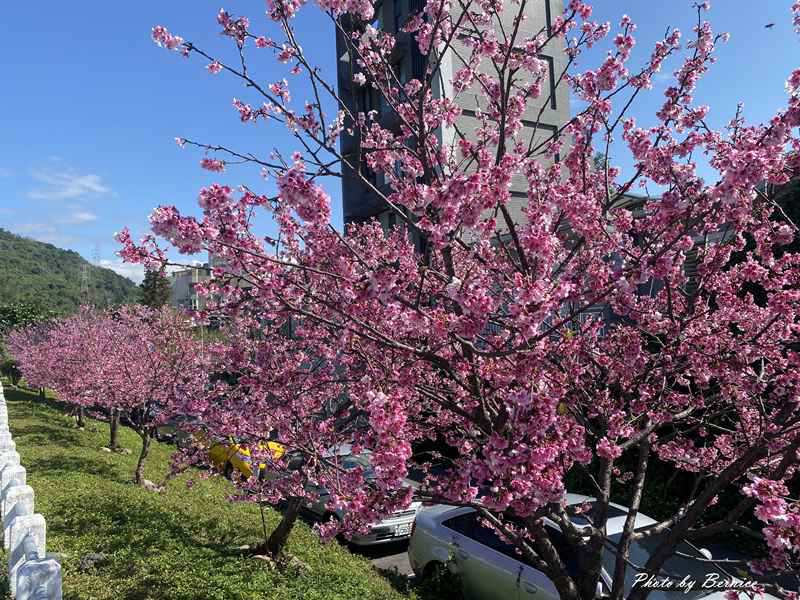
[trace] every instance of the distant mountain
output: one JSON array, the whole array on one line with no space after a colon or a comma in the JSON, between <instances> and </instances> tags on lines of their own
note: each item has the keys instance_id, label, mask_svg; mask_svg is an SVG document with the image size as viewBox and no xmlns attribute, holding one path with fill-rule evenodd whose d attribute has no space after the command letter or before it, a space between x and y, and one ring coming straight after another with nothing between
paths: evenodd
<instances>
[{"instance_id":1,"label":"distant mountain","mask_svg":"<svg viewBox=\"0 0 800 600\"><path fill-rule=\"evenodd\" d=\"M83 268L86 267L90 302L97 306L113 305L135 301L138 296L138 286L130 280L110 270L92 265L75 252L19 236L0 228L0 304L22 300L36 303L59 312L74 312L84 300L81 293Z\"/></svg>"}]
</instances>

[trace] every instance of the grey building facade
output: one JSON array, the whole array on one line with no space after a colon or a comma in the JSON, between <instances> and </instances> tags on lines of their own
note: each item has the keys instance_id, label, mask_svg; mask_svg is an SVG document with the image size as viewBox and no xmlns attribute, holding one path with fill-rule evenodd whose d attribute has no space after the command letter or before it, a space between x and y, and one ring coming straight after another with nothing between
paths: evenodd
<instances>
[{"instance_id":1,"label":"grey building facade","mask_svg":"<svg viewBox=\"0 0 800 600\"><path fill-rule=\"evenodd\" d=\"M530 101L523 117L524 131L519 135L526 140L533 138L534 144L556 136L560 128L570 117L567 86L556 84L565 67L566 59L562 39L548 41L538 57L547 64L548 72L544 78L541 95L538 99ZM372 26L395 34L397 43L390 59L400 82L423 78L426 68L426 57L421 54L413 36L401 30L409 15L423 10L425 0L379 0ZM353 74L359 70L350 60L347 41L343 32L337 30L338 88L341 100L352 113L377 111L382 125L388 129L400 128L378 90L368 84L360 86L353 83ZM342 176L343 211L345 223L360 222L375 218L379 219L385 228L395 225L396 217L353 169L344 166ZM526 18L521 24L516 39L519 44L542 31L549 32L555 17L563 12L563 0L531 0L526 5ZM462 111L455 127L439 130L438 135L441 145L452 145L458 130L467 138L479 125L476 115L483 107L484 95L478 88L460 93L456 100ZM452 47L441 56L439 70L432 84L434 96L453 98L452 83L454 75L464 64L462 59L469 56L469 50L461 40L455 40ZM524 218L520 211L525 203L527 186L524 177L520 175L512 183L512 202L509 208L515 220ZM343 135L340 144L342 154L355 165L360 155L357 135ZM370 182L383 193L391 192L382 175L371 173L361 160L361 169ZM516 5L510 5L501 25L505 31L511 31L513 18L516 14ZM343 30L348 32L348 21L342 20Z\"/></svg>"},{"instance_id":2,"label":"grey building facade","mask_svg":"<svg viewBox=\"0 0 800 600\"><path fill-rule=\"evenodd\" d=\"M207 281L211 278L211 271L207 263L202 265L193 266L177 271L170 273L171 293L170 302L172 306L192 311L203 310L205 307L205 298L199 295L194 287L199 283Z\"/></svg>"}]
</instances>

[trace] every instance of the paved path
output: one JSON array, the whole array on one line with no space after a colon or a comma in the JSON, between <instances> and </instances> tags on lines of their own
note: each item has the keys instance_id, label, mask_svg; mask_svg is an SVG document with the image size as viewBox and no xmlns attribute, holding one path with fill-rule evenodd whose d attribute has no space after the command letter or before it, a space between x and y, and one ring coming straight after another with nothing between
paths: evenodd
<instances>
[{"instance_id":1,"label":"paved path","mask_svg":"<svg viewBox=\"0 0 800 600\"><path fill-rule=\"evenodd\" d=\"M408 576L410 577L414 575L409 561L407 552L404 551L400 553L372 558L371 561L379 571L387 571L391 572L396 570L399 574Z\"/></svg>"},{"instance_id":2,"label":"paved path","mask_svg":"<svg viewBox=\"0 0 800 600\"><path fill-rule=\"evenodd\" d=\"M407 552L408 546L408 541L375 546L371 547L359 548L351 546L351 550L368 558L377 569L388 574L395 571L399 574L405 576L413 576L413 572L410 565Z\"/></svg>"}]
</instances>

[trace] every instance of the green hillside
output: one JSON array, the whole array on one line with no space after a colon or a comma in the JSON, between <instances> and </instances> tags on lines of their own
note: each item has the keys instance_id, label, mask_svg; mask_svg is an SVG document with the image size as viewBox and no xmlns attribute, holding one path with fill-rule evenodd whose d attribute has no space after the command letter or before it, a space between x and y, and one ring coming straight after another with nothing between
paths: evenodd
<instances>
[{"instance_id":1,"label":"green hillside","mask_svg":"<svg viewBox=\"0 0 800 600\"><path fill-rule=\"evenodd\" d=\"M85 264L88 269L89 300L94 304L100 306L130 302L137 298L137 285L109 269L93 266L76 252L58 248L53 245L23 238L0 228L0 304L18 301L29 301L60 312L73 312L82 303L81 292L82 269Z\"/></svg>"}]
</instances>

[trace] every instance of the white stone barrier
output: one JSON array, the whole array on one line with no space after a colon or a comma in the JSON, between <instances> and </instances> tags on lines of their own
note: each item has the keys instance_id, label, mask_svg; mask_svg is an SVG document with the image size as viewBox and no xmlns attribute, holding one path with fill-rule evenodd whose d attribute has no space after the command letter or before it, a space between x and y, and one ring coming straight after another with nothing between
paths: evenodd
<instances>
[{"instance_id":1,"label":"white stone barrier","mask_svg":"<svg viewBox=\"0 0 800 600\"><path fill-rule=\"evenodd\" d=\"M34 490L26 483L27 475L25 468L20 465L20 458L8 427L8 412L2 384L0 382L0 515L2 519L3 541L8 556L8 574L11 596L19 600L62 600L61 566L58 560L46 553L46 523L44 517L34 511Z\"/></svg>"},{"instance_id":2,"label":"white stone barrier","mask_svg":"<svg viewBox=\"0 0 800 600\"><path fill-rule=\"evenodd\" d=\"M12 522L19 516L34 515L34 493L32 487L25 485L18 485L10 488L4 499L2 516L3 526L4 547L7 551L10 546L10 532Z\"/></svg>"}]
</instances>

